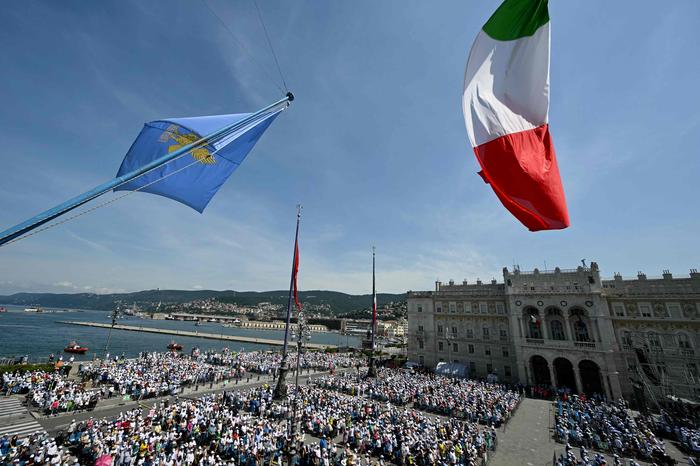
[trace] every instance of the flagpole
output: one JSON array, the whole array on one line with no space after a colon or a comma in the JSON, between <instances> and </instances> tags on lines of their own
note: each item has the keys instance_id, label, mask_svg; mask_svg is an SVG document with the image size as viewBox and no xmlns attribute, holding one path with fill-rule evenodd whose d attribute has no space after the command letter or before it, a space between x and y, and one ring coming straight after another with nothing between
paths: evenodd
<instances>
[{"instance_id":1,"label":"flagpole","mask_svg":"<svg viewBox=\"0 0 700 466\"><path fill-rule=\"evenodd\" d=\"M377 323L377 304L376 291L375 268L375 259L376 249L373 245L372 250L372 294L373 298L372 307L372 316L371 331L370 352L367 377L370 378L377 376L375 362L375 338Z\"/></svg>"},{"instance_id":2,"label":"flagpole","mask_svg":"<svg viewBox=\"0 0 700 466\"><path fill-rule=\"evenodd\" d=\"M286 318L285 333L284 339L282 360L280 365L277 383L274 391L273 398L279 400L285 398L287 393L286 377L288 370L288 341L291 317L294 300L294 286L297 270L296 262L297 258L298 239L301 213L302 206L298 203L297 208L297 215L295 239L292 266L288 303Z\"/></svg>"},{"instance_id":3,"label":"flagpole","mask_svg":"<svg viewBox=\"0 0 700 466\"><path fill-rule=\"evenodd\" d=\"M211 142L224 134L228 135L243 128L271 110L283 104L288 104L294 100L294 95L289 91L285 97L263 108L243 119L210 134L180 149L169 153L133 171L102 184L92 189L10 228L0 232L0 246L5 244L66 213L110 191L116 187L132 180L148 172L165 164L197 147Z\"/></svg>"}]
</instances>

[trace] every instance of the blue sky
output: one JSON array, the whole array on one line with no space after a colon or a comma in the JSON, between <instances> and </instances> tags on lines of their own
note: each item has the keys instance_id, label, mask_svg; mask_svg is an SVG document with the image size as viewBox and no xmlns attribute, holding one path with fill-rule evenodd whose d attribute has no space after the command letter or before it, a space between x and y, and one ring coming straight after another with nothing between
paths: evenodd
<instances>
[{"instance_id":1,"label":"blue sky","mask_svg":"<svg viewBox=\"0 0 700 466\"><path fill-rule=\"evenodd\" d=\"M139 193L69 223L0 249L0 294L19 291L103 292L155 288L264 290L288 287L296 203L302 204L300 288L364 292L371 290L371 244L377 245L379 291L431 289L435 280L500 278L502 267L517 263L524 269L547 266L575 267L582 258L598 261L604 275L660 274L665 267L680 275L700 265L698 191L700 131L700 1L654 2L551 1L552 23L551 126L573 225L565 231L530 233L510 216L476 174L478 168L467 139L460 104L464 65L475 35L499 1L259 1L289 87L298 96L292 107L279 117L202 215L166 198ZM0 225L8 227L114 176L123 157L144 122L160 118L252 111L280 97L279 80L252 1L207 0L235 33L235 41L201 1L9 2L2 6L0 36L0 162Z\"/></svg>"}]
</instances>

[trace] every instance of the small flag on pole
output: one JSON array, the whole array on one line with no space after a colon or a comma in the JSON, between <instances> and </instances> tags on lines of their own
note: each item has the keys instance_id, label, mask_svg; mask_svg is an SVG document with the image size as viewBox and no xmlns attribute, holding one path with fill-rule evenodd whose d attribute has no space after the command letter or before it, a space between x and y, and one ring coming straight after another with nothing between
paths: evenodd
<instances>
[{"instance_id":1,"label":"small flag on pole","mask_svg":"<svg viewBox=\"0 0 700 466\"><path fill-rule=\"evenodd\" d=\"M297 309L301 310L301 304L298 297L298 280L299 258L299 253L298 238L295 242L294 263L294 272L293 289L294 299Z\"/></svg>"},{"instance_id":2,"label":"small flag on pole","mask_svg":"<svg viewBox=\"0 0 700 466\"><path fill-rule=\"evenodd\" d=\"M561 229L569 227L569 219L564 192L548 124L549 94L550 32L547 0L505 0L479 32L470 52L465 73L462 103L467 132L482 171L478 174L490 185L501 202L513 215L531 231Z\"/></svg>"}]
</instances>

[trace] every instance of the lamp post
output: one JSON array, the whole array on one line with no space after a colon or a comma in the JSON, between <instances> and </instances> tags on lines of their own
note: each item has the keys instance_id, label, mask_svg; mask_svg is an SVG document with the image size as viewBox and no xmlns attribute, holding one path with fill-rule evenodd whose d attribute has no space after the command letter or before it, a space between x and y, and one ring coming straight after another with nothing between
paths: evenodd
<instances>
[{"instance_id":1,"label":"lamp post","mask_svg":"<svg viewBox=\"0 0 700 466\"><path fill-rule=\"evenodd\" d=\"M296 367L295 384L296 388L294 400L293 413L293 421L291 427L291 435L292 439L296 435L298 402L300 397L299 394L299 380L300 362L303 351L303 345L305 341L309 341L311 337L311 332L303 312L299 312L298 316L297 325L292 331L291 339L297 343L297 356Z\"/></svg>"},{"instance_id":2,"label":"lamp post","mask_svg":"<svg viewBox=\"0 0 700 466\"><path fill-rule=\"evenodd\" d=\"M122 302L118 300L117 305L113 311L111 318L112 318L111 326L109 330L108 335L104 349L103 354L103 360L106 359L111 338L112 331L116 324L116 320L121 312Z\"/></svg>"}]
</instances>

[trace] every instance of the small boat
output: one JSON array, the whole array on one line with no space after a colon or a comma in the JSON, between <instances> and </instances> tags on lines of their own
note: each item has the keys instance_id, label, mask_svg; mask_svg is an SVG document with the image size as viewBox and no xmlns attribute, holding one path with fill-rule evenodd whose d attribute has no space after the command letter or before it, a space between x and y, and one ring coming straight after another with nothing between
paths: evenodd
<instances>
[{"instance_id":1,"label":"small boat","mask_svg":"<svg viewBox=\"0 0 700 466\"><path fill-rule=\"evenodd\" d=\"M70 353L81 354L85 354L88 350L90 348L80 346L76 341L72 341L64 348L64 352Z\"/></svg>"},{"instance_id":2,"label":"small boat","mask_svg":"<svg viewBox=\"0 0 700 466\"><path fill-rule=\"evenodd\" d=\"M180 351L184 348L183 347L182 345L177 343L174 340L166 347L170 350L176 351Z\"/></svg>"},{"instance_id":3,"label":"small boat","mask_svg":"<svg viewBox=\"0 0 700 466\"><path fill-rule=\"evenodd\" d=\"M8 310L4 307L1 307L0 305L0 313L6 313L7 311Z\"/></svg>"},{"instance_id":4,"label":"small boat","mask_svg":"<svg viewBox=\"0 0 700 466\"><path fill-rule=\"evenodd\" d=\"M43 311L43 309L39 307L35 308L25 308L24 310L25 312L38 313L42 313Z\"/></svg>"}]
</instances>

